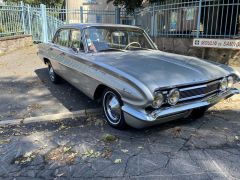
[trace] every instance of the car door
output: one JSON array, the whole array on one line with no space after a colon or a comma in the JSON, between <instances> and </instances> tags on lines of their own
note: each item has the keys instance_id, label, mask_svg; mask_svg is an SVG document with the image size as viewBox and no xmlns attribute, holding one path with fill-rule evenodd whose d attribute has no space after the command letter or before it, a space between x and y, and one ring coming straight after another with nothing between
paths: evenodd
<instances>
[{"instance_id":1,"label":"car door","mask_svg":"<svg viewBox=\"0 0 240 180\"><path fill-rule=\"evenodd\" d=\"M64 75L68 74L65 72L65 66L67 62L66 55L67 51L68 53L69 45L69 37L70 29L63 28L65 29L59 29L56 34L54 38L50 49L52 56L53 61L51 61L53 67L55 72L61 76L65 79L67 77Z\"/></svg>"},{"instance_id":2,"label":"car door","mask_svg":"<svg viewBox=\"0 0 240 180\"><path fill-rule=\"evenodd\" d=\"M91 96L94 88L90 88L92 87L90 86L94 81L92 78L83 73L83 69L85 70L90 68L89 64L86 59L86 54L82 40L82 36L81 31L80 29L70 29L69 40L68 48L66 48L65 55L64 54L65 58L64 66L65 64L63 71L65 79L84 93L89 96Z\"/></svg>"}]
</instances>

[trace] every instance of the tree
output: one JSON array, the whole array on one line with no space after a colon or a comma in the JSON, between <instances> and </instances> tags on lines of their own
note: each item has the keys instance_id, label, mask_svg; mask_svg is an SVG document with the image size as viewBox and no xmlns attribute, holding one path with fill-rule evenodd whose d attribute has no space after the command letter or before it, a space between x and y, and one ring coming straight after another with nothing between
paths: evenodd
<instances>
[{"instance_id":1,"label":"tree","mask_svg":"<svg viewBox=\"0 0 240 180\"><path fill-rule=\"evenodd\" d=\"M129 12L133 12L134 10L134 9L142 7L143 3L151 3L163 1L164 0L107 0L107 3L112 2L114 2L112 3L116 6L122 6Z\"/></svg>"},{"instance_id":2,"label":"tree","mask_svg":"<svg viewBox=\"0 0 240 180\"><path fill-rule=\"evenodd\" d=\"M34 5L44 4L48 6L62 6L63 0L22 0L23 2L27 4ZM5 0L5 2L8 2L19 3L19 0Z\"/></svg>"}]
</instances>

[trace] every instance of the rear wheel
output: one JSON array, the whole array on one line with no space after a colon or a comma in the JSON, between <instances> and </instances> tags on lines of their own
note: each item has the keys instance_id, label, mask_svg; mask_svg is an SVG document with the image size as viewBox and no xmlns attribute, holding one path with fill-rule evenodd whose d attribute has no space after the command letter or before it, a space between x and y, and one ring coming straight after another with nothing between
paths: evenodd
<instances>
[{"instance_id":1,"label":"rear wheel","mask_svg":"<svg viewBox=\"0 0 240 180\"><path fill-rule=\"evenodd\" d=\"M60 82L60 78L55 72L50 62L48 62L48 71L49 77L52 83L53 82L55 84L59 83Z\"/></svg>"},{"instance_id":2,"label":"rear wheel","mask_svg":"<svg viewBox=\"0 0 240 180\"><path fill-rule=\"evenodd\" d=\"M105 89L102 96L102 103L104 114L108 124L113 127L117 129L123 129L127 127L124 117L123 112L121 108L123 104L120 97L117 93L110 89Z\"/></svg>"}]
</instances>

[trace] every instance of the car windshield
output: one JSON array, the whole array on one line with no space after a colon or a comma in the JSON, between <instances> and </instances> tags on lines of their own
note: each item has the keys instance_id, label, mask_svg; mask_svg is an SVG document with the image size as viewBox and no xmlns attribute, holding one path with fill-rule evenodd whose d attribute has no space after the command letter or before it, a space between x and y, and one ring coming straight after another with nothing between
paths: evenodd
<instances>
[{"instance_id":1,"label":"car windshield","mask_svg":"<svg viewBox=\"0 0 240 180\"><path fill-rule=\"evenodd\" d=\"M152 43L144 32L143 30L135 28L121 27L104 27L100 26L102 27L90 27L85 30L85 37L88 49L91 52L115 51L131 50L134 50L155 49L155 48Z\"/></svg>"}]
</instances>

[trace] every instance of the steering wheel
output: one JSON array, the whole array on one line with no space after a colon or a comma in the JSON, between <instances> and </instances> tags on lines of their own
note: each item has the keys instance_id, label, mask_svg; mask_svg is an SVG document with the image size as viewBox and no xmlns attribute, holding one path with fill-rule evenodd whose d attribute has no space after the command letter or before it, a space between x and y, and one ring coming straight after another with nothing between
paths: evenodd
<instances>
[{"instance_id":1,"label":"steering wheel","mask_svg":"<svg viewBox=\"0 0 240 180\"><path fill-rule=\"evenodd\" d=\"M130 42L125 48L125 50L129 48L131 45L136 44L141 48L141 46L139 42Z\"/></svg>"}]
</instances>

